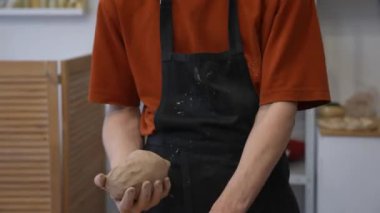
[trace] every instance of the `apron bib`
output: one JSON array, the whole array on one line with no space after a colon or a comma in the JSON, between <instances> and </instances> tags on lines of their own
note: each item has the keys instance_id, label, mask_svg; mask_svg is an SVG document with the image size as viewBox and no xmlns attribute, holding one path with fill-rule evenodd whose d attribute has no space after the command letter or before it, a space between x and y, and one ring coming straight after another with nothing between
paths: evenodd
<instances>
[{"instance_id":1,"label":"apron bib","mask_svg":"<svg viewBox=\"0 0 380 213\"><path fill-rule=\"evenodd\" d=\"M207 213L221 193L237 167L247 138L253 126L255 117L259 106L259 100L252 83L243 51L238 23L236 0L230 0L229 19L229 40L230 48L227 52L216 53L177 54L173 50L173 29L171 0L161 0L161 31L162 71L162 93L159 107L155 114L155 133L148 137L143 149L152 151L171 161L172 165L169 171L169 176L172 183L172 188L169 196L161 201L159 205L147 212L154 213ZM248 212L257 213L299 213L295 198L289 184L289 166L284 154L273 171L264 187Z\"/></svg>"}]
</instances>

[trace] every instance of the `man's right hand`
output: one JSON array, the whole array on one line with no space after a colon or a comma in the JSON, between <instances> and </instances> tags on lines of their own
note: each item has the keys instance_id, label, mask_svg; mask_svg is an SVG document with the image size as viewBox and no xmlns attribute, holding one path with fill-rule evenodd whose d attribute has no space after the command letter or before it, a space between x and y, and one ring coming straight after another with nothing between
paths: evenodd
<instances>
[{"instance_id":1,"label":"man's right hand","mask_svg":"<svg viewBox=\"0 0 380 213\"><path fill-rule=\"evenodd\" d=\"M160 201L168 195L170 191L171 185L170 181L168 177L163 180L158 180L153 183L149 181L145 181L141 186L140 193L136 197L136 189L133 187L128 188L125 192L121 200L119 201L114 200L120 212L121 213L139 213L148 210L153 207L159 204ZM103 174L99 174L94 178L95 185L104 190L106 190L105 188L106 176Z\"/></svg>"}]
</instances>

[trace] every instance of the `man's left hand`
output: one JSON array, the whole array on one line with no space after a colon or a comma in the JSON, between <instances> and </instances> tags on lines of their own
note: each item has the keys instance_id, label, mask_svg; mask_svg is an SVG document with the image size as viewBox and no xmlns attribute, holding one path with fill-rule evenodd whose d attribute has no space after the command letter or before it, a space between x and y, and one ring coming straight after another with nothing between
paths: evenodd
<instances>
[{"instance_id":1,"label":"man's left hand","mask_svg":"<svg viewBox=\"0 0 380 213\"><path fill-rule=\"evenodd\" d=\"M246 211L244 206L240 205L238 205L240 204L232 199L235 197L230 196L226 196L222 194L213 205L210 211L210 213L245 213Z\"/></svg>"}]
</instances>

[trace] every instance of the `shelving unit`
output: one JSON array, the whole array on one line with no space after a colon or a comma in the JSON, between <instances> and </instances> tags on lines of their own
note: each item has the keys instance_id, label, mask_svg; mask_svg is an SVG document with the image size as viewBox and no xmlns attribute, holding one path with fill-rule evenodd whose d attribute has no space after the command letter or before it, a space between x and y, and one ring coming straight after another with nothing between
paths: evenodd
<instances>
[{"instance_id":1,"label":"shelving unit","mask_svg":"<svg viewBox=\"0 0 380 213\"><path fill-rule=\"evenodd\" d=\"M303 128L305 145L305 156L304 161L290 162L290 177L289 181L292 186L298 190L296 191L302 190L296 194L301 208L301 213L315 213L316 193L315 194L316 159L316 136L315 113L315 109L305 111L304 117L300 117L297 121L303 123L299 127Z\"/></svg>"},{"instance_id":2,"label":"shelving unit","mask_svg":"<svg viewBox=\"0 0 380 213\"><path fill-rule=\"evenodd\" d=\"M0 6L0 16L79 16L84 15L87 2L86 0L10 0L6 1L3 1Z\"/></svg>"},{"instance_id":3,"label":"shelving unit","mask_svg":"<svg viewBox=\"0 0 380 213\"><path fill-rule=\"evenodd\" d=\"M305 162L306 161L298 161L300 162L296 162L290 163L290 169L291 173L290 178L290 184L295 185L305 185L306 183L305 163Z\"/></svg>"},{"instance_id":4,"label":"shelving unit","mask_svg":"<svg viewBox=\"0 0 380 213\"><path fill-rule=\"evenodd\" d=\"M5 9L0 9L0 16L81 16L85 14L85 10L82 8L75 8L71 9L61 8L35 8L37 9L31 8L13 8L9 9L7 8Z\"/></svg>"}]
</instances>

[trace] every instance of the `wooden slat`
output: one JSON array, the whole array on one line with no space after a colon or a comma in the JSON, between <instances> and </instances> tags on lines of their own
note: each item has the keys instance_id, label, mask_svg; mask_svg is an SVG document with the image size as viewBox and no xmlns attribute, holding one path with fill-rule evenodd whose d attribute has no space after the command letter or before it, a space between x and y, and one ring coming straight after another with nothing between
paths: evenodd
<instances>
[{"instance_id":1,"label":"wooden slat","mask_svg":"<svg viewBox=\"0 0 380 213\"><path fill-rule=\"evenodd\" d=\"M103 110L101 106L93 105L89 104L87 100L88 83L89 79L90 57L85 57L66 61L62 64L62 73L64 132L64 175L65 179L64 184L64 213L79 213L84 212L103 213L105 208L104 203L104 194L97 190L93 184L93 179L96 174L104 170L104 153L101 141L101 130L102 126Z\"/></svg>"},{"instance_id":2,"label":"wooden slat","mask_svg":"<svg viewBox=\"0 0 380 213\"><path fill-rule=\"evenodd\" d=\"M98 189L94 188L96 187L94 186L91 187L87 187L87 190L81 191L83 192L78 192L78 198L80 194L80 198L73 201L72 205L75 206L81 206L81 204L83 204L87 202L87 199L85 198L93 196L94 194L98 194Z\"/></svg>"},{"instance_id":3,"label":"wooden slat","mask_svg":"<svg viewBox=\"0 0 380 213\"><path fill-rule=\"evenodd\" d=\"M2 82L4 83L0 84L0 91L31 91L29 90L36 91L34 90L41 91L46 91L47 89L47 85L45 84L39 84L41 83L35 84L30 84L32 83L24 84L6 83Z\"/></svg>"},{"instance_id":4,"label":"wooden slat","mask_svg":"<svg viewBox=\"0 0 380 213\"><path fill-rule=\"evenodd\" d=\"M92 122L102 120L101 118L97 117L92 117L91 114L95 114L100 112L97 110L89 109L87 110L74 111L74 110L69 113L69 115L73 117L81 115L82 118L83 116L83 120L81 120L73 121L73 122L72 126L76 126L74 128L77 126L86 125L92 124L90 123ZM86 112L88 113L85 113Z\"/></svg>"},{"instance_id":5,"label":"wooden slat","mask_svg":"<svg viewBox=\"0 0 380 213\"><path fill-rule=\"evenodd\" d=\"M75 101L76 102L71 101L69 104L70 108L68 109L72 110L77 107L79 106L83 106L83 105L87 106L88 104L88 100L83 98L80 99Z\"/></svg>"},{"instance_id":6,"label":"wooden slat","mask_svg":"<svg viewBox=\"0 0 380 213\"><path fill-rule=\"evenodd\" d=\"M0 162L0 169L18 169L23 170L26 168L44 169L46 169L46 171L49 167L49 165L47 161L37 162L16 162L6 161L4 162Z\"/></svg>"},{"instance_id":7,"label":"wooden slat","mask_svg":"<svg viewBox=\"0 0 380 213\"><path fill-rule=\"evenodd\" d=\"M0 196L0 204L3 203L17 203L21 202L34 203L48 203L50 202L50 198L42 197L26 197L8 198L1 198Z\"/></svg>"},{"instance_id":8,"label":"wooden slat","mask_svg":"<svg viewBox=\"0 0 380 213\"><path fill-rule=\"evenodd\" d=\"M92 120L96 120L99 121L103 120L103 117L91 117L91 114L95 114L100 112L102 111L91 109L85 109L85 107L82 108L84 109L80 109L80 107L77 111L75 110L71 110L69 115L74 117L82 114L82 116L88 118L85 120L75 121L75 123L84 123L88 122L88 119ZM83 112L88 112L84 114L83 113Z\"/></svg>"},{"instance_id":9,"label":"wooden slat","mask_svg":"<svg viewBox=\"0 0 380 213\"><path fill-rule=\"evenodd\" d=\"M86 101L87 103L87 96L84 100L84 96L88 93L84 93L82 94L72 95L74 96L70 97L69 102L70 100L70 105L69 105L70 107L78 102ZM85 103L86 105L88 104L86 103Z\"/></svg>"},{"instance_id":10,"label":"wooden slat","mask_svg":"<svg viewBox=\"0 0 380 213\"><path fill-rule=\"evenodd\" d=\"M40 190L26 189L22 189L20 190L0 190L0 197L20 197L24 196L29 197L50 197L51 195L47 190L43 190L39 191Z\"/></svg>"},{"instance_id":11,"label":"wooden slat","mask_svg":"<svg viewBox=\"0 0 380 213\"><path fill-rule=\"evenodd\" d=\"M48 102L49 101L45 98L34 98L32 99L0 99L0 105L3 106L12 105L10 106L25 105L34 105L32 104L46 105Z\"/></svg>"},{"instance_id":12,"label":"wooden slat","mask_svg":"<svg viewBox=\"0 0 380 213\"><path fill-rule=\"evenodd\" d=\"M98 147L94 146L89 146L91 147L82 147L81 149L77 148L76 147L77 150L74 149L73 148L71 153L72 157L70 158L70 162L72 165L70 168L72 169L77 168L81 170L87 169L88 165L88 161L86 160L89 160L93 162L96 162L97 160L95 156L96 153L101 154L103 153L99 151L97 151ZM90 153L90 152L94 154L91 156L80 156L84 153ZM82 160L85 159L86 161Z\"/></svg>"},{"instance_id":13,"label":"wooden slat","mask_svg":"<svg viewBox=\"0 0 380 213\"><path fill-rule=\"evenodd\" d=\"M11 133L15 134L20 133L46 133L48 129L47 127L1 127L0 125L0 133L3 132Z\"/></svg>"},{"instance_id":14,"label":"wooden slat","mask_svg":"<svg viewBox=\"0 0 380 213\"><path fill-rule=\"evenodd\" d=\"M38 98L46 97L46 91L0 91L0 98L9 98L14 99L19 97L22 98L27 98L25 99L37 97Z\"/></svg>"},{"instance_id":15,"label":"wooden slat","mask_svg":"<svg viewBox=\"0 0 380 213\"><path fill-rule=\"evenodd\" d=\"M42 197L32 197L24 196L22 197L12 197L8 198L0 197L0 203L14 203L18 202L33 203L48 203L50 202L50 198Z\"/></svg>"},{"instance_id":16,"label":"wooden slat","mask_svg":"<svg viewBox=\"0 0 380 213\"><path fill-rule=\"evenodd\" d=\"M88 105L80 104L76 105L70 105L71 109L69 112L71 116L76 116L80 114L84 114L82 113L87 112L86 114L90 114L91 115L93 113L99 113L99 110L91 108L88 107ZM98 119L100 119L99 117Z\"/></svg>"},{"instance_id":17,"label":"wooden slat","mask_svg":"<svg viewBox=\"0 0 380 213\"><path fill-rule=\"evenodd\" d=\"M92 119L90 120L94 122L87 122L77 123L73 124L72 128L70 128L68 129L72 131L72 137L78 137L76 136L81 135L83 137L88 136L84 133L92 134L94 130L98 130L95 128L97 127L91 124L97 123ZM80 131L80 129L85 129L82 131Z\"/></svg>"},{"instance_id":18,"label":"wooden slat","mask_svg":"<svg viewBox=\"0 0 380 213\"><path fill-rule=\"evenodd\" d=\"M15 203L7 204L9 203L5 203L0 205L0 212L9 213L9 212L13 212L13 210L24 210L25 213L30 211L29 210L29 209L33 209L33 211L39 212L42 210L49 211L50 209L50 208L49 204L38 204L20 203Z\"/></svg>"},{"instance_id":19,"label":"wooden slat","mask_svg":"<svg viewBox=\"0 0 380 213\"><path fill-rule=\"evenodd\" d=\"M80 158L80 153L83 152L87 151L87 150L92 148L93 146L84 145L83 143L77 143L72 145L73 150L72 151L72 155L78 154ZM97 138L91 137L84 138L86 137L84 136L82 141L84 141L87 143L85 144L92 143L89 141L96 141L101 139L101 137L95 137ZM74 140L78 141L81 139L78 139L72 138L73 142ZM96 149L98 149L99 148L95 146L95 150L93 150L91 151L96 151ZM73 158L75 157L74 155Z\"/></svg>"},{"instance_id":20,"label":"wooden slat","mask_svg":"<svg viewBox=\"0 0 380 213\"><path fill-rule=\"evenodd\" d=\"M83 56L85 57L72 58L74 59L67 60L63 62L63 72L70 72L70 75L75 76L76 74L80 75L84 72L89 72L91 65L91 56Z\"/></svg>"},{"instance_id":21,"label":"wooden slat","mask_svg":"<svg viewBox=\"0 0 380 213\"><path fill-rule=\"evenodd\" d=\"M0 162L8 162L15 161L13 162L28 161L35 162L35 161L39 162L43 161L47 161L50 159L49 156L43 155L30 155L32 154L27 155L23 154L24 155L18 155L6 154L2 154L4 155L0 155Z\"/></svg>"},{"instance_id":22,"label":"wooden slat","mask_svg":"<svg viewBox=\"0 0 380 213\"><path fill-rule=\"evenodd\" d=\"M42 84L46 83L46 77L40 77L36 78L30 77L10 77L4 76L6 77L0 78L0 83L9 83L20 84L31 83L33 84L38 83Z\"/></svg>"},{"instance_id":23,"label":"wooden slat","mask_svg":"<svg viewBox=\"0 0 380 213\"><path fill-rule=\"evenodd\" d=\"M100 159L95 159L92 164L75 164L75 167L73 166L70 171L73 176L79 176L84 173L88 173L93 175L91 176L93 177L89 176L86 178L81 179L80 181L76 181L69 186L73 191L79 191L83 190L82 187L95 187L94 183L93 182L93 178L98 172L102 172L98 169L99 165L105 163Z\"/></svg>"},{"instance_id":24,"label":"wooden slat","mask_svg":"<svg viewBox=\"0 0 380 213\"><path fill-rule=\"evenodd\" d=\"M46 126L48 125L48 121L43 119L31 119L25 120L25 119L23 120L0 120L0 126Z\"/></svg>"},{"instance_id":25,"label":"wooden slat","mask_svg":"<svg viewBox=\"0 0 380 213\"><path fill-rule=\"evenodd\" d=\"M15 141L21 140L26 141L24 140L37 141L46 141L48 136L45 134L25 134L21 135L9 134L4 133L0 134L0 141L10 141L17 140Z\"/></svg>"},{"instance_id":26,"label":"wooden slat","mask_svg":"<svg viewBox=\"0 0 380 213\"><path fill-rule=\"evenodd\" d=\"M36 141L38 142L32 141L10 141L2 140L4 141L0 141L0 149L11 148L16 148L14 147L21 148L36 148L47 147L47 145L45 141Z\"/></svg>"},{"instance_id":27,"label":"wooden slat","mask_svg":"<svg viewBox=\"0 0 380 213\"><path fill-rule=\"evenodd\" d=\"M48 210L28 210L27 213L49 213L52 211ZM25 211L21 210L8 210L5 212L14 213L26 213Z\"/></svg>"},{"instance_id":28,"label":"wooden slat","mask_svg":"<svg viewBox=\"0 0 380 213\"><path fill-rule=\"evenodd\" d=\"M78 91L78 89L83 89L83 91L86 91L88 90L88 84L89 80L86 76L82 75L77 75L75 76L71 76L72 80L73 79L70 83L70 87L71 86L68 91L72 93L69 97L72 97L73 94L77 92L82 92L82 91Z\"/></svg>"},{"instance_id":29,"label":"wooden slat","mask_svg":"<svg viewBox=\"0 0 380 213\"><path fill-rule=\"evenodd\" d=\"M21 183L25 182L28 183L37 182L41 183L48 182L50 181L50 177L44 176L8 176L0 176L0 182L7 183Z\"/></svg>"},{"instance_id":30,"label":"wooden slat","mask_svg":"<svg viewBox=\"0 0 380 213\"><path fill-rule=\"evenodd\" d=\"M50 152L49 151L48 147L36 148L32 148L26 147L28 148L20 147L7 147L0 149L0 155L10 154L15 155L19 154L23 155L28 154L35 154L39 155L41 154L46 155Z\"/></svg>"},{"instance_id":31,"label":"wooden slat","mask_svg":"<svg viewBox=\"0 0 380 213\"><path fill-rule=\"evenodd\" d=\"M47 113L43 113L37 112L38 113L32 112L0 112L0 119L6 119L10 120L15 119L27 119L40 118L44 119L48 118L48 114Z\"/></svg>"},{"instance_id":32,"label":"wooden slat","mask_svg":"<svg viewBox=\"0 0 380 213\"><path fill-rule=\"evenodd\" d=\"M0 106L0 112L46 112L47 108L47 106L45 105L24 105L22 106Z\"/></svg>"},{"instance_id":33,"label":"wooden slat","mask_svg":"<svg viewBox=\"0 0 380 213\"><path fill-rule=\"evenodd\" d=\"M0 65L0 78L13 77L17 78L26 77L32 78L33 77L42 77L46 76L46 64L38 61L2 61Z\"/></svg>"},{"instance_id":34,"label":"wooden slat","mask_svg":"<svg viewBox=\"0 0 380 213\"><path fill-rule=\"evenodd\" d=\"M39 175L44 176L49 176L50 172L46 170L48 169L37 169L39 170L28 169L22 170L13 168L11 169L5 169L0 171L0 175L5 175L3 174L10 176L10 177L15 176L31 175L35 176Z\"/></svg>"},{"instance_id":35,"label":"wooden slat","mask_svg":"<svg viewBox=\"0 0 380 213\"><path fill-rule=\"evenodd\" d=\"M29 182L22 182L18 183L0 183L0 190L16 190L14 191L21 190L32 190L42 192L40 191L50 192L50 188L46 182L37 183Z\"/></svg>"}]
</instances>

